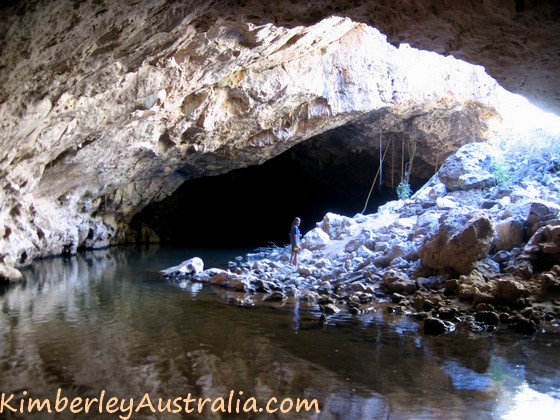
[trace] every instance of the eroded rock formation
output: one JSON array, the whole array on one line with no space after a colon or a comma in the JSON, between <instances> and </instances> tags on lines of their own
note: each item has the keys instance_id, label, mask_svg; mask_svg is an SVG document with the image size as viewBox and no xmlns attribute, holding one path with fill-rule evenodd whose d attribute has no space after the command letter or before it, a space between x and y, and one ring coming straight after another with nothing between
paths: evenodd
<instances>
[{"instance_id":1,"label":"eroded rock formation","mask_svg":"<svg viewBox=\"0 0 560 420\"><path fill-rule=\"evenodd\" d=\"M16 2L1 8L0 117L2 128L0 147L0 261L7 266L24 264L35 257L75 252L79 247L100 247L135 239L127 235L128 222L141 208L170 194L184 181L262 163L306 139L344 125L359 134L348 140L349 148L359 151L370 148L381 131L417 145L417 158L426 167L435 166L460 145L489 138L487 123L500 114L499 103L506 93L482 68L432 53L397 44L404 43L484 64L504 85L558 109L557 39L559 34L556 2L499 1L457 2L314 2L312 6L296 2L263 3L254 1L190 3L147 0L136 2L82 2L62 0Z\"/></svg>"}]
</instances>

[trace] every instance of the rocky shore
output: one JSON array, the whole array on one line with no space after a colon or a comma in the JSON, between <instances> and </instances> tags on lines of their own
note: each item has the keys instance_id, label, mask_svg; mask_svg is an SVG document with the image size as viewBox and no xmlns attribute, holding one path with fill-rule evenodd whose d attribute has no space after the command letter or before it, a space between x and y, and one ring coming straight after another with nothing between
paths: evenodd
<instances>
[{"instance_id":1,"label":"rocky shore","mask_svg":"<svg viewBox=\"0 0 560 420\"><path fill-rule=\"evenodd\" d=\"M560 324L560 159L550 144L539 149L518 146L505 151L484 143L473 143L464 146L447 159L432 179L409 199L388 202L375 213L350 217L329 213L310 231L305 234L298 268L289 266L289 248L273 247L259 250L230 262L227 270L212 268L204 270L204 262L197 257L161 272L165 277L178 281L200 282L225 287L248 295L261 296L261 300L285 300L292 296L318 305L324 319L344 311L358 316L383 302L387 311L415 317L422 322L424 334L439 334L453 331L459 324L466 325L474 332L490 332L500 328L507 328L524 334L534 334L547 329L557 329Z\"/></svg>"}]
</instances>

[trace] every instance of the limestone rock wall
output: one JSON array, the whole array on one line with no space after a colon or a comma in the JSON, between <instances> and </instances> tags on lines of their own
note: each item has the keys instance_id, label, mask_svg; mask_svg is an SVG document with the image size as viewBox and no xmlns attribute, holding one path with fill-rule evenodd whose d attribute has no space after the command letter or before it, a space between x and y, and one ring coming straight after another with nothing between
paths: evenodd
<instances>
[{"instance_id":1,"label":"limestone rock wall","mask_svg":"<svg viewBox=\"0 0 560 420\"><path fill-rule=\"evenodd\" d=\"M353 2L319 2L310 8L299 3L223 2L168 2L161 0L83 2L30 0L1 9L0 100L0 261L9 266L23 264L35 257L75 252L79 247L101 247L128 240L126 224L139 209L172 193L184 180L227 172L232 169L262 163L305 139L353 121L371 130L395 130L425 139L425 160L434 159L430 150L450 142L450 132L461 139L484 140L489 136L484 123L496 115L496 100L506 93L482 68L403 45L397 48L386 41L386 36L359 20L376 24L395 40L420 39L419 44L440 51L444 44L429 27L418 36L420 22L446 20L437 7L398 20L397 14L411 9L411 4L399 1L393 9L382 2L356 6ZM501 2L483 2L482 8L456 11L469 16L490 11L489 25L499 22L495 16L511 19L516 14ZM468 134L450 130L459 115L470 121ZM412 33L403 34L403 27L425 12L425 19L411 26ZM359 136L348 139L361 147L370 143ZM430 46L425 34L435 37ZM480 28L481 22L463 30Z\"/></svg>"}]
</instances>

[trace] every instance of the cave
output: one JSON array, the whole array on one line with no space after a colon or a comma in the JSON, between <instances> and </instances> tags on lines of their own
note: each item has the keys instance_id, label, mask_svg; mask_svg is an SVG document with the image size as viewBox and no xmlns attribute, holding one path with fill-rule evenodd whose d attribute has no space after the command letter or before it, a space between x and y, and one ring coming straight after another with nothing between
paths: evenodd
<instances>
[{"instance_id":1,"label":"cave","mask_svg":"<svg viewBox=\"0 0 560 420\"><path fill-rule=\"evenodd\" d=\"M435 173L444 160L466 143L498 141L504 134L495 123L512 115L506 103L518 92L548 111L558 110L556 51L558 9L555 2L473 2L462 4L418 4L377 2L321 1L310 7L293 1L267 5L252 1L202 2L198 4L144 0L136 3L12 1L2 5L1 105L3 136L0 160L2 215L0 263L8 267L31 263L34 259L129 243L149 237L171 243L260 245L285 242L285 227L296 214L303 218L303 229L311 229L329 210L350 216L374 211L384 200L395 198L395 185L407 177L414 192ZM193 224L184 220L205 218L203 225L224 229L223 235L189 234ZM248 216L254 221L251 240L235 226ZM297 205L292 208L284 194L288 185ZM382 155L386 155L379 178L371 189ZM197 191L215 191L209 198ZM160 221L174 221L166 228Z\"/></svg>"},{"instance_id":2,"label":"cave","mask_svg":"<svg viewBox=\"0 0 560 420\"><path fill-rule=\"evenodd\" d=\"M299 216L302 220L301 230L309 231L329 212L350 216L360 213L372 213L388 200L398 199L396 189L402 178L401 163L403 159L402 141L397 133L381 134L381 143L388 147L383 160L384 169L379 175L379 144L367 151L350 149L344 140L351 136L365 136L354 127L348 125L323 133L297 145L262 164L233 170L224 174L187 181L170 196L160 202L149 205L131 221L132 228L138 229L144 224L155 231L162 243L195 247L261 247L273 244L281 246L289 241L287 232L293 218ZM434 172L434 167L418 159L415 163L417 169L410 179L410 185L414 191L425 183ZM409 162L408 151L405 150L406 161Z\"/></svg>"},{"instance_id":3,"label":"cave","mask_svg":"<svg viewBox=\"0 0 560 420\"><path fill-rule=\"evenodd\" d=\"M191 396L198 397L199 417L265 417L266 398L281 405L269 415L282 416L293 399L314 398L317 418L490 418L547 417L558 411L560 296L560 3L556 0L275 0L4 0L0 6L0 362L1 414L56 410L61 419L91 411L123 418L188 416ZM254 408L242 414L238 406L256 402Z\"/></svg>"}]
</instances>

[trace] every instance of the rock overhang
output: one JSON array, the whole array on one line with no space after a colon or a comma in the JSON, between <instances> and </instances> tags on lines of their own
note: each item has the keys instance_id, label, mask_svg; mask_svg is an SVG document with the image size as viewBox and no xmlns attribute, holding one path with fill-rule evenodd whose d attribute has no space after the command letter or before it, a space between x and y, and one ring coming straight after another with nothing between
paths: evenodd
<instances>
[{"instance_id":1,"label":"rock overhang","mask_svg":"<svg viewBox=\"0 0 560 420\"><path fill-rule=\"evenodd\" d=\"M434 165L433 150L453 143L450 127L463 119L471 131L457 142L484 140L485 123L495 111L489 97L500 87L480 68L401 45L399 49L387 43L384 35L366 25L358 7L339 14L356 18L302 14L307 21L282 25L265 22L259 13L245 19L219 17L209 5L170 5L150 0L135 8L121 4L78 4L69 27L46 25L38 35L32 36L31 27L51 22L64 1L43 12L29 10L19 21L13 16L5 21L14 39L4 40L4 50L14 54L13 72L1 71L5 97L1 109L5 137L2 143L2 197L5 211L2 255L14 263L24 255L54 254L81 246L104 246L126 240L126 224L132 215L148 203L162 199L187 179L221 173L236 167L259 164L310 137L349 123L367 132L382 131L404 133L433 143L424 150L424 159ZM444 73L425 61L428 55L439 61L459 66ZM354 147L366 149L370 144L357 135ZM239 2L233 9L258 7L250 2ZM400 65L390 58L398 54L403 57ZM27 80L23 85L15 83L16 75ZM387 30L394 41L399 29ZM436 78L448 83L429 83ZM481 78L486 81L474 87Z\"/></svg>"}]
</instances>

